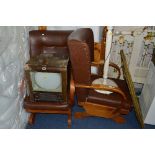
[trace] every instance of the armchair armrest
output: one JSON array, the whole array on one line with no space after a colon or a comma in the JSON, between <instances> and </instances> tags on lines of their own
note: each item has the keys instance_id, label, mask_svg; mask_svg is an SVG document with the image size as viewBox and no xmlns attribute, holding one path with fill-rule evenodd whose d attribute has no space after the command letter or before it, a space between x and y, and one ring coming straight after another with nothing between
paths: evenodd
<instances>
[{"instance_id":1,"label":"armchair armrest","mask_svg":"<svg viewBox=\"0 0 155 155\"><path fill-rule=\"evenodd\" d=\"M122 90L118 87L109 86L107 85L95 84L89 85L75 84L75 87L82 88L93 89L104 90L114 92L119 94L124 98L122 99L127 100L126 96Z\"/></svg>"},{"instance_id":2,"label":"armchair armrest","mask_svg":"<svg viewBox=\"0 0 155 155\"><path fill-rule=\"evenodd\" d=\"M117 79L119 79L121 74L120 67L114 63L110 62L109 65L110 66L114 68L118 71L118 74Z\"/></svg>"},{"instance_id":3,"label":"armchair armrest","mask_svg":"<svg viewBox=\"0 0 155 155\"><path fill-rule=\"evenodd\" d=\"M109 65L110 66L116 69L118 73L117 79L119 79L121 74L120 67L114 63L110 62ZM97 67L101 66L102 65L103 67L104 63L103 61L99 61L97 62L92 62L91 65Z\"/></svg>"}]
</instances>

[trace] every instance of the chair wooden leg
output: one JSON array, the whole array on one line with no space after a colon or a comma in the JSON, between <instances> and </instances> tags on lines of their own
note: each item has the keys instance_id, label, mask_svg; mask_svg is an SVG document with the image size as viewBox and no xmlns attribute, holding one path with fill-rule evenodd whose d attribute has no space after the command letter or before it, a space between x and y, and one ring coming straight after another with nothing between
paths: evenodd
<instances>
[{"instance_id":1,"label":"chair wooden leg","mask_svg":"<svg viewBox=\"0 0 155 155\"><path fill-rule=\"evenodd\" d=\"M121 116L119 108L115 110L117 111L113 112L115 113L112 118L112 120L113 120L117 123L125 123L126 122L125 118L124 118Z\"/></svg>"},{"instance_id":2,"label":"chair wooden leg","mask_svg":"<svg viewBox=\"0 0 155 155\"><path fill-rule=\"evenodd\" d=\"M28 122L30 125L33 125L35 121L35 114L33 113L31 113L29 117Z\"/></svg>"},{"instance_id":3,"label":"chair wooden leg","mask_svg":"<svg viewBox=\"0 0 155 155\"><path fill-rule=\"evenodd\" d=\"M116 122L119 123L125 123L126 122L125 118L124 118L121 116L120 116L119 112L117 115L116 113L113 117L109 117L109 118L110 118ZM89 116L93 116L95 115L91 115L86 112L76 112L74 115L75 118L78 119L84 118ZM108 117L107 117L107 118L108 118Z\"/></svg>"},{"instance_id":4,"label":"chair wooden leg","mask_svg":"<svg viewBox=\"0 0 155 155\"><path fill-rule=\"evenodd\" d=\"M125 118L124 118L120 116L116 116L111 119L118 123L125 123L126 122Z\"/></svg>"},{"instance_id":5,"label":"chair wooden leg","mask_svg":"<svg viewBox=\"0 0 155 155\"><path fill-rule=\"evenodd\" d=\"M79 119L84 118L90 116L88 113L84 112L77 112L74 114L74 118Z\"/></svg>"},{"instance_id":6,"label":"chair wooden leg","mask_svg":"<svg viewBox=\"0 0 155 155\"><path fill-rule=\"evenodd\" d=\"M68 114L68 128L71 128L71 110Z\"/></svg>"}]
</instances>

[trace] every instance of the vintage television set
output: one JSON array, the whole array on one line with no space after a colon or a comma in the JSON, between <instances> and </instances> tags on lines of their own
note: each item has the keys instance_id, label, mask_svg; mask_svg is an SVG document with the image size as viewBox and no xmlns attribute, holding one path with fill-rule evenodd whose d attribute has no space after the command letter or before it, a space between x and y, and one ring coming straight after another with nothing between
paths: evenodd
<instances>
[{"instance_id":1,"label":"vintage television set","mask_svg":"<svg viewBox=\"0 0 155 155\"><path fill-rule=\"evenodd\" d=\"M69 58L67 54L60 55L56 53L54 54L46 54L44 53L30 59L25 66L25 73L27 81L28 91L28 97L29 95L31 101L46 101L63 102L67 100L67 92L68 86L67 81L69 81Z\"/></svg>"}]
</instances>

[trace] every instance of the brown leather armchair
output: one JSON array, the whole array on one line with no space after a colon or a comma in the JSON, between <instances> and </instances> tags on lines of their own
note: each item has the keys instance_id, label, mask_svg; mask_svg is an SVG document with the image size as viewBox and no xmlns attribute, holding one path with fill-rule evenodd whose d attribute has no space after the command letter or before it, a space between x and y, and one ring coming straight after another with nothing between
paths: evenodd
<instances>
[{"instance_id":1,"label":"brown leather armchair","mask_svg":"<svg viewBox=\"0 0 155 155\"><path fill-rule=\"evenodd\" d=\"M56 53L61 56L64 55L69 55L69 52L67 42L68 37L71 33L73 31L61 31L43 30L34 30L29 32L30 53L30 58L34 58L43 53ZM26 111L31 113L30 117L29 118L29 123L32 124L34 123L35 115L37 113L50 113L67 114L68 116L68 127L72 126L71 125L71 109L73 102L73 98L70 94L70 90L68 87L68 93L67 91L68 96L67 98L67 102L52 102L34 101L34 102L30 100L29 96L28 96L25 98L24 107L26 110Z\"/></svg>"},{"instance_id":2,"label":"brown leather armchair","mask_svg":"<svg viewBox=\"0 0 155 155\"><path fill-rule=\"evenodd\" d=\"M93 61L93 44L94 46L93 38L93 34L91 29L87 28L81 28L71 33L68 39L68 43L71 63L72 67L73 77L72 85L74 82L74 86L75 90L78 100L78 104L83 107L85 111L83 112L77 112L75 115L76 117L95 116L103 117L112 119L120 123L125 121L125 119L120 115L123 114L128 114L132 106L132 102L130 94L127 85L125 81L119 79L120 73L119 67L115 64L111 64L111 66L114 66L118 71L118 78L116 79L111 79L117 83L118 87L112 87L105 85L96 85L92 84L92 80L99 78L99 76L97 75L91 75L91 64ZM112 93L108 95L96 92L94 89L111 91Z\"/></svg>"}]
</instances>

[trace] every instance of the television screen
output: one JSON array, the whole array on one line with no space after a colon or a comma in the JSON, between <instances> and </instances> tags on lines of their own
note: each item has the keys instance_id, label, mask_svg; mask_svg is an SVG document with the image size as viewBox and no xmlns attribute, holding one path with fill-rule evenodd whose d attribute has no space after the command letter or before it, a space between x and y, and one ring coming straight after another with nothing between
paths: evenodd
<instances>
[{"instance_id":1,"label":"television screen","mask_svg":"<svg viewBox=\"0 0 155 155\"><path fill-rule=\"evenodd\" d=\"M62 80L61 73L55 73L39 72L30 72L30 73L32 84L33 91L51 92L62 92Z\"/></svg>"}]
</instances>

